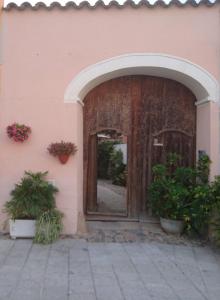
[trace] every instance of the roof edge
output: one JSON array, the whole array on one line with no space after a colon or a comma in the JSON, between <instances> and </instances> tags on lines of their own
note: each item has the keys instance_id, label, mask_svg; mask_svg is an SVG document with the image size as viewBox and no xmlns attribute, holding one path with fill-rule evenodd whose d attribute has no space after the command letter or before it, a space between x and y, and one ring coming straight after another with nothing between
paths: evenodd
<instances>
[{"instance_id":1,"label":"roof edge","mask_svg":"<svg viewBox=\"0 0 220 300\"><path fill-rule=\"evenodd\" d=\"M108 9L112 7L120 8L124 8L129 6L134 8L145 7L149 8L160 7L169 8L167 7L174 6L181 7L190 6L194 7L203 6L211 7L215 5L220 2L220 0L215 0L215 2L211 2L210 0L202 0L198 2L194 0L188 0L183 3L178 0L172 0L167 4L162 0L158 0L154 3L151 3L147 0L142 0L136 4L131 0L126 0L123 4L119 4L117 1L113 0L106 4L102 0L98 0L93 6L88 1L84 1L77 5L74 1L68 1L63 5L56 1L55 1L48 5L42 2L38 2L33 5L28 2L24 2L19 5L13 2L8 3L2 10L8 11L16 9L17 10L23 10L30 9L34 10L45 9L49 10L54 8L69 9L67 8L80 9L86 8L90 9L94 9L98 7L101 7L105 9Z\"/></svg>"}]
</instances>

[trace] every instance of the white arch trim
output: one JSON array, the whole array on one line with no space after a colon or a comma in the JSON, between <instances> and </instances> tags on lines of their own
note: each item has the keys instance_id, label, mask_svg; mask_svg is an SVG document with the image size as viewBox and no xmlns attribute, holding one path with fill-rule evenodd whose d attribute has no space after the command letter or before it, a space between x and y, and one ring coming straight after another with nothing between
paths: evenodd
<instances>
[{"instance_id":1,"label":"white arch trim","mask_svg":"<svg viewBox=\"0 0 220 300\"><path fill-rule=\"evenodd\" d=\"M159 53L133 53L114 57L97 63L86 68L76 75L70 83L65 91L64 100L65 103L74 103L78 102L83 103L83 100L87 93L96 86L105 81L122 76L131 75L147 75L163 77L175 80L180 82L186 86L195 94L198 104L210 101L217 102L219 103L220 92L219 83L209 72L197 65L187 60L181 58Z\"/></svg>"}]
</instances>

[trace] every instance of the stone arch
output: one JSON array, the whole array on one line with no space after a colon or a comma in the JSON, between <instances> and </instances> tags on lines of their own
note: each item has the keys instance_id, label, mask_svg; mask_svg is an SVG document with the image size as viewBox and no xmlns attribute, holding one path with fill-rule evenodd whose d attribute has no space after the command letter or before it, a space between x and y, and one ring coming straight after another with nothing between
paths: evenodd
<instances>
[{"instance_id":1,"label":"stone arch","mask_svg":"<svg viewBox=\"0 0 220 300\"><path fill-rule=\"evenodd\" d=\"M180 82L189 88L195 95L199 104L211 101L214 102L219 102L220 92L219 85L217 81L209 72L197 65L187 60L173 56L158 53L154 54L150 53L132 53L114 57L100 62L99 62L84 69L77 75L73 79L68 86L65 92L64 101L68 103L82 102L87 93L94 87L103 82L117 77L129 75L150 75L173 79Z\"/></svg>"}]
</instances>

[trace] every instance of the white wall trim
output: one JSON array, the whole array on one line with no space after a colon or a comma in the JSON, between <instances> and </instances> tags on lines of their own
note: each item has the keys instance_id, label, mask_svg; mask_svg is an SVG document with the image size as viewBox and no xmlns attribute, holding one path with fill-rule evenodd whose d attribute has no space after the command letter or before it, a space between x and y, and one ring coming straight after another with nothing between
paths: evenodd
<instances>
[{"instance_id":1,"label":"white wall trim","mask_svg":"<svg viewBox=\"0 0 220 300\"><path fill-rule=\"evenodd\" d=\"M177 57L159 53L132 53L114 57L100 62L99 62L84 69L74 77L68 86L65 92L64 99L64 103L71 103L82 102L87 93L96 86L108 80L122 76L131 75L149 75L162 77L172 79L180 82L189 88L195 95L197 99L197 104L203 103L206 101L220 102L220 89L218 81L208 72L199 66L187 60Z\"/></svg>"}]
</instances>

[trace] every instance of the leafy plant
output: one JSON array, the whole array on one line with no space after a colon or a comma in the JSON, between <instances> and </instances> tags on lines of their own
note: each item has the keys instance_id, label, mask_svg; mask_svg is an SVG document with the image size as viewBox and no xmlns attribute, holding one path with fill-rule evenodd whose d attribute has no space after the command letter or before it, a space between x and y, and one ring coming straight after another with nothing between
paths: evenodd
<instances>
[{"instance_id":1,"label":"leafy plant","mask_svg":"<svg viewBox=\"0 0 220 300\"><path fill-rule=\"evenodd\" d=\"M192 188L195 185L196 181L196 176L197 174L195 169L188 167L178 167L174 172L174 174L173 175L176 181L188 189Z\"/></svg>"},{"instance_id":2,"label":"leafy plant","mask_svg":"<svg viewBox=\"0 0 220 300\"><path fill-rule=\"evenodd\" d=\"M126 184L126 166L123 162L123 153L120 149L118 150L114 149L111 154L110 159L110 178L112 179L112 183L116 185L121 185L125 186Z\"/></svg>"},{"instance_id":3,"label":"leafy plant","mask_svg":"<svg viewBox=\"0 0 220 300\"><path fill-rule=\"evenodd\" d=\"M220 210L219 208L217 212L218 216L212 224L211 223L214 232L213 235L214 241L219 247L220 245L220 216L219 218L220 214Z\"/></svg>"},{"instance_id":4,"label":"leafy plant","mask_svg":"<svg viewBox=\"0 0 220 300\"><path fill-rule=\"evenodd\" d=\"M194 171L196 176L196 180L194 185L191 189L191 202L187 212L186 219L185 218L186 224L186 228L188 232L194 232L200 235L206 235L208 230L208 226L211 220L212 212L214 206L216 201L216 198L213 193L213 189L212 184L209 183L209 177L211 160L210 160L208 155L204 154L200 156L196 167Z\"/></svg>"},{"instance_id":5,"label":"leafy plant","mask_svg":"<svg viewBox=\"0 0 220 300\"><path fill-rule=\"evenodd\" d=\"M126 186L127 182L127 171L125 167L124 171L123 171L120 173L115 175L113 179L113 182L112 183L116 185L122 186Z\"/></svg>"},{"instance_id":6,"label":"leafy plant","mask_svg":"<svg viewBox=\"0 0 220 300\"><path fill-rule=\"evenodd\" d=\"M202 185L196 185L192 191L191 194L191 202L187 212L186 220L187 230L190 232L195 232L198 234L202 234L202 235L206 234L210 220L212 210L214 205L213 198L210 187L207 183Z\"/></svg>"},{"instance_id":7,"label":"leafy plant","mask_svg":"<svg viewBox=\"0 0 220 300\"><path fill-rule=\"evenodd\" d=\"M214 239L216 243L216 244L220 246L220 176L216 176L214 182L213 182L211 187L214 200L213 215L213 220L211 223L211 227Z\"/></svg>"},{"instance_id":8,"label":"leafy plant","mask_svg":"<svg viewBox=\"0 0 220 300\"><path fill-rule=\"evenodd\" d=\"M178 182L178 177L175 178L175 173L170 174L170 172L166 166L162 165L157 165L153 167L154 180L149 188L150 197L152 209L154 214L160 217L176 220L183 220L187 207L189 199L189 193L186 187L181 183L183 182Z\"/></svg>"},{"instance_id":9,"label":"leafy plant","mask_svg":"<svg viewBox=\"0 0 220 300\"><path fill-rule=\"evenodd\" d=\"M181 162L182 158L179 154L175 153L168 153L167 157L166 166L168 171L171 176L172 174L175 170L175 169L181 165Z\"/></svg>"},{"instance_id":10,"label":"leafy plant","mask_svg":"<svg viewBox=\"0 0 220 300\"><path fill-rule=\"evenodd\" d=\"M53 185L45 180L45 178L48 172L40 172L34 173L30 172L26 172L20 183L16 184L14 188L11 193L11 199L5 203L5 211L10 215L12 219L36 219L45 211L51 210L55 205L55 195L59 190Z\"/></svg>"},{"instance_id":11,"label":"leafy plant","mask_svg":"<svg viewBox=\"0 0 220 300\"><path fill-rule=\"evenodd\" d=\"M13 124L8 126L7 129L7 133L8 137L12 139L16 142L23 142L28 139L30 132L31 134L31 129L30 127L23 124L13 123Z\"/></svg>"},{"instance_id":12,"label":"leafy plant","mask_svg":"<svg viewBox=\"0 0 220 300\"><path fill-rule=\"evenodd\" d=\"M170 154L165 165L157 165L153 167L153 171L154 179L149 189L152 208L153 212L158 216L173 219L181 219L185 221L186 229L189 232L195 232L198 234L203 234L207 232L208 224L210 223L213 207L218 203L220 203L220 177L216 178L213 184L209 184L209 169L211 161L207 155L201 156L195 168L186 167L182 167L178 164L181 160L178 156Z\"/></svg>"},{"instance_id":13,"label":"leafy plant","mask_svg":"<svg viewBox=\"0 0 220 300\"><path fill-rule=\"evenodd\" d=\"M199 183L202 184L208 184L209 180L210 167L211 161L208 155L204 154L199 158L197 165L197 178Z\"/></svg>"},{"instance_id":14,"label":"leafy plant","mask_svg":"<svg viewBox=\"0 0 220 300\"><path fill-rule=\"evenodd\" d=\"M48 244L58 239L63 227L62 224L62 220L63 214L59 211L55 209L44 212L37 221L36 226L36 231L35 235L34 242L44 244Z\"/></svg>"},{"instance_id":15,"label":"leafy plant","mask_svg":"<svg viewBox=\"0 0 220 300\"><path fill-rule=\"evenodd\" d=\"M54 185L48 182L45 178L48 172L40 172L34 173L30 172L26 172L20 183L16 184L15 188L11 191L11 199L5 203L5 211L9 214L12 219L36 219L36 233L34 241L38 243L49 243L57 239L62 229L62 220L63 214L56 209L55 194L59 191Z\"/></svg>"},{"instance_id":16,"label":"leafy plant","mask_svg":"<svg viewBox=\"0 0 220 300\"><path fill-rule=\"evenodd\" d=\"M98 158L97 156L98 164L98 178L103 179L110 179L109 169L110 167L110 162L111 154L114 150L114 145L117 143L114 141L103 141L98 143Z\"/></svg>"},{"instance_id":17,"label":"leafy plant","mask_svg":"<svg viewBox=\"0 0 220 300\"><path fill-rule=\"evenodd\" d=\"M77 152L77 148L75 144L74 143L61 141L62 142L51 143L48 148L49 153L54 156L57 156L65 154L68 155L73 155Z\"/></svg>"},{"instance_id":18,"label":"leafy plant","mask_svg":"<svg viewBox=\"0 0 220 300\"><path fill-rule=\"evenodd\" d=\"M216 176L214 181L211 185L211 189L213 196L215 200L215 204L220 207L220 176Z\"/></svg>"},{"instance_id":19,"label":"leafy plant","mask_svg":"<svg viewBox=\"0 0 220 300\"><path fill-rule=\"evenodd\" d=\"M121 150L117 150L113 147L120 142L116 140L115 140L113 141L101 141L98 145L98 178L103 179L108 179L112 180L112 183L116 185L125 186L126 184L127 175L126 166L123 162L123 154Z\"/></svg>"}]
</instances>

